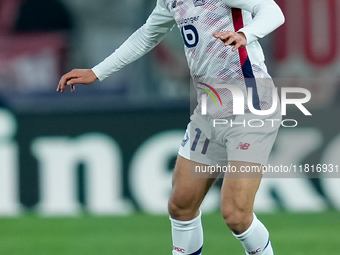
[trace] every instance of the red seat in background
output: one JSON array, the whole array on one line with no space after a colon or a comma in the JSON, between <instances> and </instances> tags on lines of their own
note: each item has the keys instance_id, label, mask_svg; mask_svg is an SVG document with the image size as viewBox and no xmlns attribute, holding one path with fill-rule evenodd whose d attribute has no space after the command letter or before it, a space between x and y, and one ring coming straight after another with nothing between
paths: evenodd
<instances>
[{"instance_id":1,"label":"red seat in background","mask_svg":"<svg viewBox=\"0 0 340 255\"><path fill-rule=\"evenodd\" d=\"M4 90L12 90L32 92L36 90L51 89L51 86L56 86L60 76L65 70L67 51L67 39L65 34L60 32L13 32L15 23L18 16L20 5L23 0L0 0L0 92Z\"/></svg>"}]
</instances>

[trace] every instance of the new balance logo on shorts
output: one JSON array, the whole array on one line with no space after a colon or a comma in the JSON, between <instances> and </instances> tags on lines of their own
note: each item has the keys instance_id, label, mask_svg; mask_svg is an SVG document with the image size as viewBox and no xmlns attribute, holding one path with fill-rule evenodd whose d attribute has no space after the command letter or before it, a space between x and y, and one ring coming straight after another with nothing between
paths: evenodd
<instances>
[{"instance_id":1,"label":"new balance logo on shorts","mask_svg":"<svg viewBox=\"0 0 340 255\"><path fill-rule=\"evenodd\" d=\"M244 143L240 142L238 146L237 145L236 149L244 150L248 150L250 146L250 144L248 143Z\"/></svg>"},{"instance_id":2,"label":"new balance logo on shorts","mask_svg":"<svg viewBox=\"0 0 340 255\"><path fill-rule=\"evenodd\" d=\"M181 253L185 253L185 249L179 247L173 246L173 250L176 251L180 252Z\"/></svg>"}]
</instances>

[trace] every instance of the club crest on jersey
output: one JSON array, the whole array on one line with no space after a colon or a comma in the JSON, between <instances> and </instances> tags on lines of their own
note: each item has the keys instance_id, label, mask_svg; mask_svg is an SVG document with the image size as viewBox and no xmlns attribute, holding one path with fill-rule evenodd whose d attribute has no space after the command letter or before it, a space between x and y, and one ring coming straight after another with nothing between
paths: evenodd
<instances>
[{"instance_id":1,"label":"club crest on jersey","mask_svg":"<svg viewBox=\"0 0 340 255\"><path fill-rule=\"evenodd\" d=\"M172 1L171 6L172 8L176 8L177 4L177 0L173 0L175 1Z\"/></svg>"},{"instance_id":2,"label":"club crest on jersey","mask_svg":"<svg viewBox=\"0 0 340 255\"><path fill-rule=\"evenodd\" d=\"M193 2L195 6L196 7L201 6L205 4L206 0L193 0Z\"/></svg>"},{"instance_id":3,"label":"club crest on jersey","mask_svg":"<svg viewBox=\"0 0 340 255\"><path fill-rule=\"evenodd\" d=\"M181 144L182 147L185 147L186 143L189 141L189 137L187 132L186 131L185 136L182 141Z\"/></svg>"}]
</instances>

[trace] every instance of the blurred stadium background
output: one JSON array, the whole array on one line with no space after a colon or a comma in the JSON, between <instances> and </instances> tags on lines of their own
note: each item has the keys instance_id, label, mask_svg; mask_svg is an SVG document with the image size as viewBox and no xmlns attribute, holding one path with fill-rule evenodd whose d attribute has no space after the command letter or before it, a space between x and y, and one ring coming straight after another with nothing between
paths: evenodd
<instances>
[{"instance_id":1,"label":"blurred stadium background","mask_svg":"<svg viewBox=\"0 0 340 255\"><path fill-rule=\"evenodd\" d=\"M155 5L155 0L95 0L0 0L0 254L22 255L69 254L171 254L170 224L166 215L166 206L171 186L171 174L178 148L189 118L189 76L180 35L177 28L152 52L104 81L91 86L77 86L77 92L61 94L54 92L59 78L64 72L74 68L91 68L107 56L144 22ZM286 119L298 119L298 127L281 129L270 160L270 164L329 164L340 165L339 99L340 95L339 18L340 5L338 0L276 0L286 14L286 24L276 32L261 41L270 73L286 86L305 87L311 91L312 99L307 106L314 116L305 118L297 109L289 109ZM277 255L340 254L340 178L327 178L322 174L297 174L292 178L265 178L258 193L255 209L271 231L272 239ZM242 248L225 227L219 214L219 182L210 192L203 206L206 234L205 254L243 254Z\"/></svg>"}]
</instances>

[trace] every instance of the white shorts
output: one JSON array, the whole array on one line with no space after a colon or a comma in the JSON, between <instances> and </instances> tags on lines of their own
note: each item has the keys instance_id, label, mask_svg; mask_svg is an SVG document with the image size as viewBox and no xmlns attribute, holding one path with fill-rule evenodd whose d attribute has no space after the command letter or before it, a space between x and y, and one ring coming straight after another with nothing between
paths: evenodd
<instances>
[{"instance_id":1,"label":"white shorts","mask_svg":"<svg viewBox=\"0 0 340 255\"><path fill-rule=\"evenodd\" d=\"M230 161L240 161L265 165L267 164L268 158L277 135L278 130L281 124L281 120L280 107L273 114L264 116L255 115L251 113L247 113L243 115L232 116L224 119L216 120L204 118L196 113L191 116L191 122L188 124L187 129L179 150L179 155L192 161L207 165L225 165Z\"/></svg>"}]
</instances>

